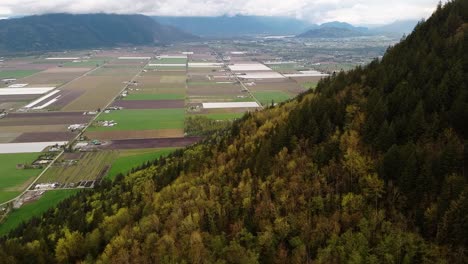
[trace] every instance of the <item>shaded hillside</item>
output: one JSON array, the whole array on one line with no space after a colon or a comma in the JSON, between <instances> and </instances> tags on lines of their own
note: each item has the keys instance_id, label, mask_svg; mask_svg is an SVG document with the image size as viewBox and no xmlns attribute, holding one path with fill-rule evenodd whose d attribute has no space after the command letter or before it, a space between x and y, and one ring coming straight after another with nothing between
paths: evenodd
<instances>
[{"instance_id":1,"label":"shaded hillside","mask_svg":"<svg viewBox=\"0 0 468 264\"><path fill-rule=\"evenodd\" d=\"M141 45L157 43L163 43L194 38L194 36L172 27L160 25L150 18L142 15L87 14L83 15L59 14L48 14L50 15L32 16L21 18L4 20L0 20L0 51L36 51L70 49L75 49L112 46L124 44L137 45Z\"/></svg>"},{"instance_id":2,"label":"shaded hillside","mask_svg":"<svg viewBox=\"0 0 468 264\"><path fill-rule=\"evenodd\" d=\"M280 106L246 115L227 130L217 132L202 143L177 152L169 157L157 160L131 175L118 177L114 183L105 182L98 190L82 193L17 229L1 242L0 260L5 262L70 263L79 261L109 263L363 263L468 263L468 184L466 163L468 132L467 32L468 1L456 0L441 8L426 22L418 25L412 35L388 51L381 61L376 60L369 65L321 81L316 89Z\"/></svg>"}]
</instances>

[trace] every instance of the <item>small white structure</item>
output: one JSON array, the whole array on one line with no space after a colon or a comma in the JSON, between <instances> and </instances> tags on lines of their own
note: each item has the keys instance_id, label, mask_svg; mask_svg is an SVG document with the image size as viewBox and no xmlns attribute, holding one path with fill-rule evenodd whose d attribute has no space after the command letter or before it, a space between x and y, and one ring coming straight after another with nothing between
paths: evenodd
<instances>
[{"instance_id":1,"label":"small white structure","mask_svg":"<svg viewBox=\"0 0 468 264\"><path fill-rule=\"evenodd\" d=\"M217 102L215 103L203 103L203 108L207 109L211 109L230 108L256 108L260 107L257 102Z\"/></svg>"},{"instance_id":2,"label":"small white structure","mask_svg":"<svg viewBox=\"0 0 468 264\"><path fill-rule=\"evenodd\" d=\"M36 184L34 188L37 190L44 190L53 189L59 186L58 185L57 183L43 183L41 184Z\"/></svg>"},{"instance_id":3,"label":"small white structure","mask_svg":"<svg viewBox=\"0 0 468 264\"><path fill-rule=\"evenodd\" d=\"M29 84L27 83L20 83L16 84L13 84L8 86L8 88L22 88L27 86Z\"/></svg>"},{"instance_id":4,"label":"small white structure","mask_svg":"<svg viewBox=\"0 0 468 264\"><path fill-rule=\"evenodd\" d=\"M86 126L86 124L73 124L69 126L68 125L68 130L80 130L85 128Z\"/></svg>"},{"instance_id":5,"label":"small white structure","mask_svg":"<svg viewBox=\"0 0 468 264\"><path fill-rule=\"evenodd\" d=\"M187 55L192 55L195 53L193 52L182 52L182 54Z\"/></svg>"},{"instance_id":6,"label":"small white structure","mask_svg":"<svg viewBox=\"0 0 468 264\"><path fill-rule=\"evenodd\" d=\"M79 143L75 144L74 149L80 149L84 147L87 147L89 145L88 142L77 142Z\"/></svg>"}]
</instances>

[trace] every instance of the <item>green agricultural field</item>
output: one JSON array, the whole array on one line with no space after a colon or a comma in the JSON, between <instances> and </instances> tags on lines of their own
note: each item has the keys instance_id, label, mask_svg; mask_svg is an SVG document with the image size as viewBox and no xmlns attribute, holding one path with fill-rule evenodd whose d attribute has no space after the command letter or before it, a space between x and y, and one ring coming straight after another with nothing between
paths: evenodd
<instances>
[{"instance_id":1,"label":"green agricultural field","mask_svg":"<svg viewBox=\"0 0 468 264\"><path fill-rule=\"evenodd\" d=\"M4 202L9 200L20 194L27 186L33 178L37 176L43 169L17 169L16 166L18 164L30 164L38 158L40 154L38 153L20 153L18 154L0 154L0 202Z\"/></svg>"},{"instance_id":2,"label":"green agricultural field","mask_svg":"<svg viewBox=\"0 0 468 264\"><path fill-rule=\"evenodd\" d=\"M281 91L255 91L257 92L252 92L253 94L262 105L267 105L271 104L272 100L275 103L279 103L287 100L291 98L291 96L285 92Z\"/></svg>"},{"instance_id":3,"label":"green agricultural field","mask_svg":"<svg viewBox=\"0 0 468 264\"><path fill-rule=\"evenodd\" d=\"M70 165L64 165L60 161L55 163L38 181L44 183L48 182L71 183L76 183L83 180L93 180L105 176L113 161L117 157L118 153L115 151L100 151L98 152L88 152L83 154L76 164Z\"/></svg>"},{"instance_id":4,"label":"green agricultural field","mask_svg":"<svg viewBox=\"0 0 468 264\"><path fill-rule=\"evenodd\" d=\"M185 99L185 95L181 94L176 94L163 93L159 94L130 94L122 99L126 100L181 100Z\"/></svg>"},{"instance_id":5,"label":"green agricultural field","mask_svg":"<svg viewBox=\"0 0 468 264\"><path fill-rule=\"evenodd\" d=\"M129 150L121 151L118 157L113 164L106 177L113 179L121 172L124 176L128 173L133 169L149 161L152 161L162 156L166 156L175 150L175 148L168 148L164 149L155 149Z\"/></svg>"},{"instance_id":6,"label":"green agricultural field","mask_svg":"<svg viewBox=\"0 0 468 264\"><path fill-rule=\"evenodd\" d=\"M245 114L243 113L215 113L211 114L204 114L199 116L204 116L214 120L230 120L240 118Z\"/></svg>"},{"instance_id":7,"label":"green agricultural field","mask_svg":"<svg viewBox=\"0 0 468 264\"><path fill-rule=\"evenodd\" d=\"M77 193L79 190L56 190L52 191L48 191L38 200L28 204L23 205L21 208L13 210L7 217L5 221L0 226L0 236L6 235L9 232L17 227L23 222L27 221L33 217L38 217L51 208L55 207L58 203L67 198Z\"/></svg>"},{"instance_id":8,"label":"green agricultural field","mask_svg":"<svg viewBox=\"0 0 468 264\"><path fill-rule=\"evenodd\" d=\"M93 126L88 129L88 131L118 131L141 130L173 129L184 128L184 123L185 109L156 109L134 110L129 110L125 109L123 110L119 110L113 111L107 114L103 114L99 116L98 120L114 120L117 124L112 127L107 127Z\"/></svg>"},{"instance_id":9,"label":"green agricultural field","mask_svg":"<svg viewBox=\"0 0 468 264\"><path fill-rule=\"evenodd\" d=\"M149 63L154 64L183 64L187 63L187 59L185 58L161 58L163 59L159 59L153 60Z\"/></svg>"},{"instance_id":10,"label":"green agricultural field","mask_svg":"<svg viewBox=\"0 0 468 264\"><path fill-rule=\"evenodd\" d=\"M0 70L0 79L4 79L11 78L18 79L30 76L40 71L38 70Z\"/></svg>"}]
</instances>

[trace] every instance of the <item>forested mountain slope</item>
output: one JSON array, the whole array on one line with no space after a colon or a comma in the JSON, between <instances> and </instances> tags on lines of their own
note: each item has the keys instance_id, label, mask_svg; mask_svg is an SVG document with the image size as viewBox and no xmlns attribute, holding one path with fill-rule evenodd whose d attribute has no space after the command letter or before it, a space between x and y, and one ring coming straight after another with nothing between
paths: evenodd
<instances>
[{"instance_id":1,"label":"forested mountain slope","mask_svg":"<svg viewBox=\"0 0 468 264\"><path fill-rule=\"evenodd\" d=\"M113 183L106 182L98 190L83 193L64 202L41 218L28 222L0 242L0 262L71 263L80 261L106 263L432 263L468 263L468 195L466 149L468 137L467 24L468 0L457 0L448 3L425 22L418 25L413 33L386 53L381 61L321 81L316 89L280 106L247 115L227 130L218 132L201 143L159 160L126 177L120 177Z\"/></svg>"},{"instance_id":2,"label":"forested mountain slope","mask_svg":"<svg viewBox=\"0 0 468 264\"><path fill-rule=\"evenodd\" d=\"M0 20L0 51L24 51L29 52L36 51L106 47L124 44L139 45L147 45L157 43L165 43L175 41L196 39L196 37L173 27L159 24L149 17L141 15L92 14L73 15L71 14L48 14L12 19Z\"/></svg>"}]
</instances>

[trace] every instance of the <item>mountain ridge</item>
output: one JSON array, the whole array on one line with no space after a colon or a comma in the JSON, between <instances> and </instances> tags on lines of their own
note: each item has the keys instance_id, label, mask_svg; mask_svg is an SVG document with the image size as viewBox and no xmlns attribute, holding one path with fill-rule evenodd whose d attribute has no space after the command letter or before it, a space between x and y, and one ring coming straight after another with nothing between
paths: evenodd
<instances>
[{"instance_id":1,"label":"mountain ridge","mask_svg":"<svg viewBox=\"0 0 468 264\"><path fill-rule=\"evenodd\" d=\"M0 20L0 50L7 51L39 51L73 49L103 47L115 46L124 44L135 45L141 45L159 43L164 43L182 40L197 39L192 35L175 28L161 25L150 18L142 15L91 14L76 15L60 13L58 14L51 14L31 16L19 18Z\"/></svg>"}]
</instances>

